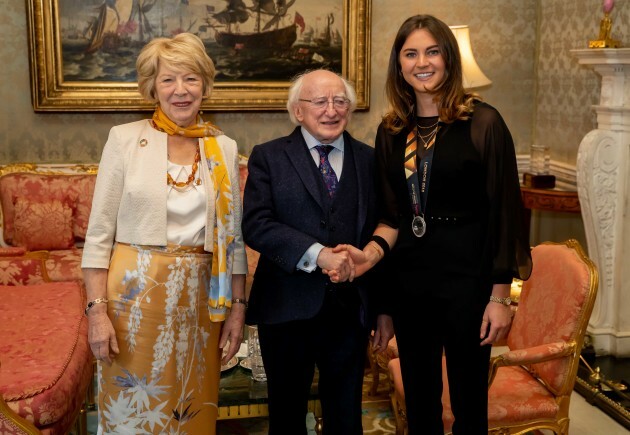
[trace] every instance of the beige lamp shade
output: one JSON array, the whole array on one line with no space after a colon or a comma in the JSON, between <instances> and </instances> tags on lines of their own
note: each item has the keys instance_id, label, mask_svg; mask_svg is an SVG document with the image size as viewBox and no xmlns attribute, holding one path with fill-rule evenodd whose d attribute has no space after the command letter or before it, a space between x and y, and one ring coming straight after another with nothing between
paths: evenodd
<instances>
[{"instance_id":1,"label":"beige lamp shade","mask_svg":"<svg viewBox=\"0 0 630 435\"><path fill-rule=\"evenodd\" d=\"M465 25L459 26L450 26L450 27L458 42L462 63L463 83L464 89L471 89L486 86L492 83L490 79L482 72L475 59L472 51L469 34L469 27Z\"/></svg>"}]
</instances>

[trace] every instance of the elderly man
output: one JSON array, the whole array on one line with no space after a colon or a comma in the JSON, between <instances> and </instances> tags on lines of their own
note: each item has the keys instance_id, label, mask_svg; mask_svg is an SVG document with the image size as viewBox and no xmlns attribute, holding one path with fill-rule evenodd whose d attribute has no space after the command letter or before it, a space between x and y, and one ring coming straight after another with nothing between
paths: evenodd
<instances>
[{"instance_id":1,"label":"elderly man","mask_svg":"<svg viewBox=\"0 0 630 435\"><path fill-rule=\"evenodd\" d=\"M379 306L369 306L368 276L341 284L334 284L323 271L338 271L341 281L354 275L353 266L346 251L335 253L331 248L339 244L362 246L368 243L375 227L374 157L372 148L354 139L344 130L356 105L356 95L352 86L337 74L324 70L316 70L297 77L290 88L287 107L291 120L299 126L289 135L254 147L249 160L249 174L244 195L243 231L245 242L261 254L250 295L247 323L258 325L261 350L268 381L269 435L297 435L306 433L307 401L315 367L319 369L319 393L322 406L324 434L354 435L362 433L361 414L361 397L366 348L370 331L376 318L376 329L373 347L384 350L393 333L391 319L387 314L371 315L379 310Z\"/></svg>"}]
</instances>

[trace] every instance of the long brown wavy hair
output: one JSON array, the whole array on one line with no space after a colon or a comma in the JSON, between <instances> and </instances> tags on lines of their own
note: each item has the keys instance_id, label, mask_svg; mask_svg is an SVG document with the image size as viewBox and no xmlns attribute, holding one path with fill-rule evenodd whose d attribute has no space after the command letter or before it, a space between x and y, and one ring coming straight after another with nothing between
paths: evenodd
<instances>
[{"instance_id":1,"label":"long brown wavy hair","mask_svg":"<svg viewBox=\"0 0 630 435\"><path fill-rule=\"evenodd\" d=\"M416 107L416 100L414 90L405 80L402 74L399 58L400 52L409 35L417 29L426 29L436 40L445 64L445 73L443 79L432 91L434 95L434 100L438 106L439 117L442 122L449 123L459 119L463 120L468 119L473 110L474 99L481 99L477 94L466 92L463 87L461 58L456 38L448 26L440 20L430 15L416 15L407 19L401 26L395 38L394 43L391 49L386 84L386 92L390 107L390 111L383 117L384 127L393 133L397 133L405 128L411 128L415 125Z\"/></svg>"}]
</instances>

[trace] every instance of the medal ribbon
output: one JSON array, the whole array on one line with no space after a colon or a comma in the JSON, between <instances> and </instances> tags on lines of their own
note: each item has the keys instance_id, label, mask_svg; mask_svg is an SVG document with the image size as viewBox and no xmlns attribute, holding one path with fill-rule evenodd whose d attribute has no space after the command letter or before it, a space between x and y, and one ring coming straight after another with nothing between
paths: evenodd
<instances>
[{"instance_id":1,"label":"medal ribbon","mask_svg":"<svg viewBox=\"0 0 630 435\"><path fill-rule=\"evenodd\" d=\"M437 131L427 146L427 150L421 158L420 163L422 170L422 175L421 180L418 174L417 154L418 136L418 126L408 133L406 145L404 161L405 174L406 178L412 210L414 217L420 217L424 219L428 194L429 183L435 142L437 135Z\"/></svg>"}]
</instances>

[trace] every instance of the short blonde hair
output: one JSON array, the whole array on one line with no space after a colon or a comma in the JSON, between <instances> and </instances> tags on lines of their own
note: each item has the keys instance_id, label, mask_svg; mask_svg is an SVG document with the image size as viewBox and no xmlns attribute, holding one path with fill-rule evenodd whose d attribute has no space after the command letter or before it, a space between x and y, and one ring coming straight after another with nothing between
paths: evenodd
<instances>
[{"instance_id":1,"label":"short blonde hair","mask_svg":"<svg viewBox=\"0 0 630 435\"><path fill-rule=\"evenodd\" d=\"M202 77L204 87L203 92L205 99L210 96L214 82L215 68L213 61L208 55L200 38L190 33L181 33L171 38L156 38L152 40L143 47L136 61L136 67L138 79L138 90L144 99L154 104L158 101L156 93L155 84L160 64L176 70L190 71Z\"/></svg>"}]
</instances>

